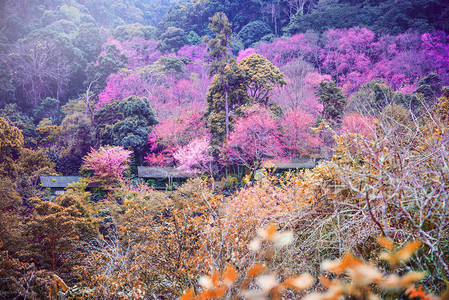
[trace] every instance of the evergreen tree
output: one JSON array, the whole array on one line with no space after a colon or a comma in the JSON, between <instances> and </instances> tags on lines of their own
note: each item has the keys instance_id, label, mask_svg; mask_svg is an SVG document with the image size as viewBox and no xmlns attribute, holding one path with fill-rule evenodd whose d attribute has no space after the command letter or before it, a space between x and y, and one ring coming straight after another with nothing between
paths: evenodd
<instances>
[{"instance_id":1,"label":"evergreen tree","mask_svg":"<svg viewBox=\"0 0 449 300\"><path fill-rule=\"evenodd\" d=\"M339 126L343 117L346 103L346 99L343 93L341 88L337 87L335 83L327 81L322 81L319 86L318 95L319 95L318 102L323 103L323 110L322 114L323 118L330 122L334 126Z\"/></svg>"},{"instance_id":2,"label":"evergreen tree","mask_svg":"<svg viewBox=\"0 0 449 300\"><path fill-rule=\"evenodd\" d=\"M209 55L212 60L209 72L210 76L216 75L219 79L215 81L220 81L221 87L223 89L225 106L225 127L226 137L229 137L229 84L226 72L226 67L231 63L229 55L230 40L232 32L231 25L232 25L228 20L227 16L223 13L216 13L210 20L209 29L216 34L216 38L208 40ZM228 68L229 71L232 68ZM207 112L211 114L211 111ZM219 111L214 113L220 113Z\"/></svg>"},{"instance_id":3,"label":"evergreen tree","mask_svg":"<svg viewBox=\"0 0 449 300\"><path fill-rule=\"evenodd\" d=\"M122 101L114 101L106 104L97 111L94 118L94 125L96 128L98 137L101 145L123 146L127 149L133 150L138 163L143 162L143 157L147 147L148 135L153 130L153 125L157 124L154 112L148 99L132 96Z\"/></svg>"},{"instance_id":4,"label":"evergreen tree","mask_svg":"<svg viewBox=\"0 0 449 300\"><path fill-rule=\"evenodd\" d=\"M212 84L207 95L207 109L206 114L208 127L212 135L211 140L211 144L214 146L221 146L221 145L229 135L231 124L236 111L239 107L247 103L249 98L247 92L245 73L234 60L234 62L225 67L225 75L221 76L217 75L214 76Z\"/></svg>"}]
</instances>

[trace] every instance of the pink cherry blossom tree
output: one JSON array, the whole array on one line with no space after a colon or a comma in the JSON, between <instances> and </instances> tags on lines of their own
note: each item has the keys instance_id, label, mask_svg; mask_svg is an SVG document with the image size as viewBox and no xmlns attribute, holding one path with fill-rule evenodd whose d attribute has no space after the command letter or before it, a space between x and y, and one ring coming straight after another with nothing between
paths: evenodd
<instances>
[{"instance_id":1,"label":"pink cherry blossom tree","mask_svg":"<svg viewBox=\"0 0 449 300\"><path fill-rule=\"evenodd\" d=\"M331 81L331 75L322 75L315 71L310 64L302 60L295 60L284 66L282 70L286 76L287 85L276 89L271 98L271 101L279 105L286 111L300 109L303 111L316 117L319 116L323 108L322 104L317 101L317 92L319 84L322 80Z\"/></svg>"},{"instance_id":2,"label":"pink cherry blossom tree","mask_svg":"<svg viewBox=\"0 0 449 300\"><path fill-rule=\"evenodd\" d=\"M285 66L299 59L309 63L321 74L330 74L333 81L337 82L346 94L350 94L356 91L363 85L375 79L381 79L396 90L408 85L409 86L416 84L418 80L431 72L437 72L441 77L444 84L449 84L449 65L448 61L449 45L449 37L443 32L439 31L422 34L408 32L395 36L385 35L376 37L373 32L365 28L356 27L347 29L330 29L320 36L315 33L298 34L288 38L281 38L269 43L261 43L254 47L240 51L238 58L240 60L254 53L263 55L281 69Z\"/></svg>"},{"instance_id":3,"label":"pink cherry blossom tree","mask_svg":"<svg viewBox=\"0 0 449 300\"><path fill-rule=\"evenodd\" d=\"M208 136L208 131L206 127L206 121L203 115L203 110L195 109L189 110L187 109L182 111L179 115L164 119L158 124L154 128L150 134L148 142L150 147L150 151L145 158L146 163L151 166L175 165L174 155L181 147L185 146L195 139L200 139Z\"/></svg>"},{"instance_id":4,"label":"pink cherry blossom tree","mask_svg":"<svg viewBox=\"0 0 449 300\"><path fill-rule=\"evenodd\" d=\"M278 125L270 114L269 110L262 106L258 106L244 116L236 120L233 131L231 132L228 140L222 152L224 164L240 164L250 169L253 173L258 169L265 158L281 157L283 153L283 146L281 142L281 137Z\"/></svg>"},{"instance_id":5,"label":"pink cherry blossom tree","mask_svg":"<svg viewBox=\"0 0 449 300\"><path fill-rule=\"evenodd\" d=\"M345 116L342 120L342 125L340 129L341 134L342 133L348 134L352 133L359 134L365 138L370 138L374 137L375 129L374 118L370 116L365 116L361 114L357 113L350 113Z\"/></svg>"},{"instance_id":6,"label":"pink cherry blossom tree","mask_svg":"<svg viewBox=\"0 0 449 300\"><path fill-rule=\"evenodd\" d=\"M93 178L109 183L116 181L122 181L124 173L128 168L128 165L132 151L129 151L120 146L110 147L112 146L104 146L106 147L101 147L97 150L93 149L83 159L81 170L93 171Z\"/></svg>"},{"instance_id":7,"label":"pink cherry blossom tree","mask_svg":"<svg viewBox=\"0 0 449 300\"><path fill-rule=\"evenodd\" d=\"M443 31L438 31L431 33L426 33L421 36L421 39L424 53L430 58L434 65L434 69L437 70L442 79L445 84L449 84L449 36Z\"/></svg>"},{"instance_id":8,"label":"pink cherry blossom tree","mask_svg":"<svg viewBox=\"0 0 449 300\"><path fill-rule=\"evenodd\" d=\"M351 75L366 73L369 68L372 64L373 57L371 54L370 50L375 40L375 33L365 28L354 27L356 28L344 29L332 29L327 31L324 35L324 46L321 53L321 62L324 70L333 77L334 81L338 83L344 83L348 80L347 77L350 73L354 73ZM366 82L361 82L357 84L362 84ZM365 79L369 81L369 78Z\"/></svg>"},{"instance_id":9,"label":"pink cherry blossom tree","mask_svg":"<svg viewBox=\"0 0 449 300\"><path fill-rule=\"evenodd\" d=\"M133 95L150 99L153 107L159 120L179 115L182 111L181 107L191 109L195 107L206 108L206 96L211 80L208 75L208 57L205 45L191 46L185 46L178 51L178 56L190 62L186 64L184 73L175 75L169 72L165 72L157 62L161 55L154 41L144 41L136 40L121 42L109 39L107 43L115 45L121 54L126 54L129 62L126 67L108 77L106 87L99 95L98 105L102 105L114 99L119 101Z\"/></svg>"},{"instance_id":10,"label":"pink cherry blossom tree","mask_svg":"<svg viewBox=\"0 0 449 300\"><path fill-rule=\"evenodd\" d=\"M296 109L285 113L285 115L281 122L282 130L281 141L285 150L285 155L292 157L310 156L318 153L321 142L319 138L314 133L311 128L316 120L312 115L305 113L301 109Z\"/></svg>"},{"instance_id":11,"label":"pink cherry blossom tree","mask_svg":"<svg viewBox=\"0 0 449 300\"><path fill-rule=\"evenodd\" d=\"M186 170L191 173L198 173L207 172L212 175L212 167L213 157L211 154L211 149L209 139L205 136L201 137L193 140L185 146L178 149L174 154L174 158L178 163L180 169Z\"/></svg>"}]
</instances>

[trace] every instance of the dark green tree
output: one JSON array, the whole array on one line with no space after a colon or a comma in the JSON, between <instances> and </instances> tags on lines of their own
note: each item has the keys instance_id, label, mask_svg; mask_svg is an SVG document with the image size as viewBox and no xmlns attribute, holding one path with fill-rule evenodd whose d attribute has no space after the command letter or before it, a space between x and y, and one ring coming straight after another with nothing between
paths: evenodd
<instances>
[{"instance_id":1,"label":"dark green tree","mask_svg":"<svg viewBox=\"0 0 449 300\"><path fill-rule=\"evenodd\" d=\"M132 96L122 101L113 101L98 109L94 117L93 123L96 129L98 139L101 145L122 146L126 149L134 151L135 156L137 163L141 163L145 154L147 145L148 135L151 131L153 127L157 123L154 112L148 99Z\"/></svg>"},{"instance_id":2,"label":"dark green tree","mask_svg":"<svg viewBox=\"0 0 449 300\"><path fill-rule=\"evenodd\" d=\"M348 111L356 111L363 114L367 114L376 115L382 112L382 111L386 106L394 104L409 108L417 114L422 107L421 99L416 91L412 94L405 94L400 91L395 91L381 80L375 79L360 87L358 91L352 95Z\"/></svg>"},{"instance_id":3,"label":"dark green tree","mask_svg":"<svg viewBox=\"0 0 449 300\"><path fill-rule=\"evenodd\" d=\"M417 95L413 94L404 94L400 91L395 91L389 86L383 83L376 83L373 87L373 99L375 110L379 112L383 110L386 106L395 104L409 109L417 113L422 106L421 101Z\"/></svg>"},{"instance_id":4,"label":"dark green tree","mask_svg":"<svg viewBox=\"0 0 449 300\"><path fill-rule=\"evenodd\" d=\"M207 107L206 114L208 127L212 134L211 144L217 146L221 146L227 137L232 127L232 122L236 114L239 107L248 103L249 98L247 93L246 78L245 74L241 67L234 60L234 63L229 64L225 67L223 75L215 75L207 95Z\"/></svg>"},{"instance_id":5,"label":"dark green tree","mask_svg":"<svg viewBox=\"0 0 449 300\"><path fill-rule=\"evenodd\" d=\"M330 122L331 126L339 126L344 115L344 111L346 103L346 99L343 93L341 88L337 87L335 83L327 81L323 81L319 84L318 95L318 102L323 104L323 110L322 114L323 118Z\"/></svg>"},{"instance_id":6,"label":"dark green tree","mask_svg":"<svg viewBox=\"0 0 449 300\"><path fill-rule=\"evenodd\" d=\"M105 48L105 53L98 57L98 63L89 63L87 70L87 80L85 83L86 86L92 83L91 90L92 92L97 93L101 92L106 86L106 82L109 75L112 74L125 67L128 61L128 57L120 52L116 45L108 44Z\"/></svg>"},{"instance_id":7,"label":"dark green tree","mask_svg":"<svg viewBox=\"0 0 449 300\"><path fill-rule=\"evenodd\" d=\"M147 40L152 39L156 39L157 31L156 27L150 26L145 26L139 23L135 23L133 24L128 24L119 26L114 29L113 33L114 37L120 41L127 41L138 38Z\"/></svg>"},{"instance_id":8,"label":"dark green tree","mask_svg":"<svg viewBox=\"0 0 449 300\"><path fill-rule=\"evenodd\" d=\"M44 98L33 111L32 113L35 121L37 123L41 121L42 119L46 118L50 119L53 123L55 123L59 124L62 120L63 115L62 114L60 110L60 101L56 99L48 97Z\"/></svg>"},{"instance_id":9,"label":"dark green tree","mask_svg":"<svg viewBox=\"0 0 449 300\"><path fill-rule=\"evenodd\" d=\"M81 24L78 29L78 32L76 36L74 41L74 45L81 50L85 59L89 62L95 61L101 51L101 46L103 42L103 38L101 35L100 29L94 24L90 23L85 24Z\"/></svg>"},{"instance_id":10,"label":"dark green tree","mask_svg":"<svg viewBox=\"0 0 449 300\"><path fill-rule=\"evenodd\" d=\"M427 103L431 103L437 99L441 94L442 86L442 80L440 76L438 74L434 73L430 73L430 74L423 78L418 82L418 88L412 93L417 94L419 93L423 95Z\"/></svg>"},{"instance_id":11,"label":"dark green tree","mask_svg":"<svg viewBox=\"0 0 449 300\"><path fill-rule=\"evenodd\" d=\"M272 33L272 31L268 24L260 20L259 20L248 23L239 31L238 35L242 40L244 44L245 48L249 47L254 43L258 42L259 41L265 36Z\"/></svg>"},{"instance_id":12,"label":"dark green tree","mask_svg":"<svg viewBox=\"0 0 449 300\"><path fill-rule=\"evenodd\" d=\"M163 56L154 64L155 68L158 72L172 74L178 77L183 75L186 69L185 65L188 61L188 59L182 57L172 56Z\"/></svg>"},{"instance_id":13,"label":"dark green tree","mask_svg":"<svg viewBox=\"0 0 449 300\"><path fill-rule=\"evenodd\" d=\"M85 115L84 112L75 111L65 117L60 126L59 146L62 148L55 153L57 157L56 166L57 171L65 175L70 175L77 174L82 163L82 157L86 155L90 150L90 149L96 145L96 137L94 127L92 126L90 117Z\"/></svg>"},{"instance_id":14,"label":"dark green tree","mask_svg":"<svg viewBox=\"0 0 449 300\"><path fill-rule=\"evenodd\" d=\"M200 36L194 31L190 31L188 35L187 36L187 43L190 45L197 45L201 44L202 40Z\"/></svg>"},{"instance_id":15,"label":"dark green tree","mask_svg":"<svg viewBox=\"0 0 449 300\"><path fill-rule=\"evenodd\" d=\"M159 49L164 52L176 52L183 46L187 43L187 40L185 32L183 29L174 27L168 27L163 34L159 37L160 42Z\"/></svg>"}]
</instances>

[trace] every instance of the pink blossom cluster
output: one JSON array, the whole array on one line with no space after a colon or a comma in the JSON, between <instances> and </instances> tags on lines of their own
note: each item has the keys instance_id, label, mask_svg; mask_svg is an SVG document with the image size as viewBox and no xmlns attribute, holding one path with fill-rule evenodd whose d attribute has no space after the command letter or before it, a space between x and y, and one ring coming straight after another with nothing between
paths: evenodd
<instances>
[{"instance_id":1,"label":"pink blossom cluster","mask_svg":"<svg viewBox=\"0 0 449 300\"><path fill-rule=\"evenodd\" d=\"M120 146L111 147L110 145L105 147L101 147L97 150L93 149L83 159L83 169L93 171L94 177L101 180L109 181L114 180L118 180L122 179L124 173L128 167L129 160L132 153L132 151L126 150Z\"/></svg>"},{"instance_id":2,"label":"pink blossom cluster","mask_svg":"<svg viewBox=\"0 0 449 300\"><path fill-rule=\"evenodd\" d=\"M256 47L243 50L239 53L238 61L254 53L258 53L266 57L280 68L295 59L301 58L310 63L322 74L329 74L348 93L355 91L362 85L376 78L381 79L394 88L398 89L405 85L416 84L418 80L431 72L438 72L442 79L444 84L449 84L449 36L440 31L422 34L408 32L395 36L385 35L376 37L374 33L368 29L356 27L348 29L331 29L320 35L313 33L301 33L288 38L279 39L269 43L261 43Z\"/></svg>"}]
</instances>

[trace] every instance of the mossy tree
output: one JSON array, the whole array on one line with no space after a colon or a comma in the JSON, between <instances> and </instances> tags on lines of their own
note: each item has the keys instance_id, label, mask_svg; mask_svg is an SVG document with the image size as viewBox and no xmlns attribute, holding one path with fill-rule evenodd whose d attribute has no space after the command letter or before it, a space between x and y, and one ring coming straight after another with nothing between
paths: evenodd
<instances>
[{"instance_id":1,"label":"mossy tree","mask_svg":"<svg viewBox=\"0 0 449 300\"><path fill-rule=\"evenodd\" d=\"M15 161L18 159L21 150L24 143L24 139L22 134L18 128L10 125L8 123L5 119L0 117L0 176L7 176L13 178L17 171L17 165Z\"/></svg>"},{"instance_id":2,"label":"mossy tree","mask_svg":"<svg viewBox=\"0 0 449 300\"><path fill-rule=\"evenodd\" d=\"M229 85L227 67L230 72L231 68L228 66L236 61L231 62L229 51L229 48L231 43L232 25L224 13L220 12L215 14L210 20L209 29L216 34L216 37L208 40L208 45L209 55L212 59L209 72L210 76L214 76L214 81L219 82L224 96L224 103L225 115L224 117L226 138L229 134ZM212 112L208 108L208 113ZM208 99L208 105L210 102Z\"/></svg>"},{"instance_id":3,"label":"mossy tree","mask_svg":"<svg viewBox=\"0 0 449 300\"><path fill-rule=\"evenodd\" d=\"M259 54L252 54L241 61L239 65L245 74L245 78L247 89L252 102L258 103L267 104L271 92L275 86L282 86L288 84L284 78L284 74L265 57Z\"/></svg>"}]
</instances>

